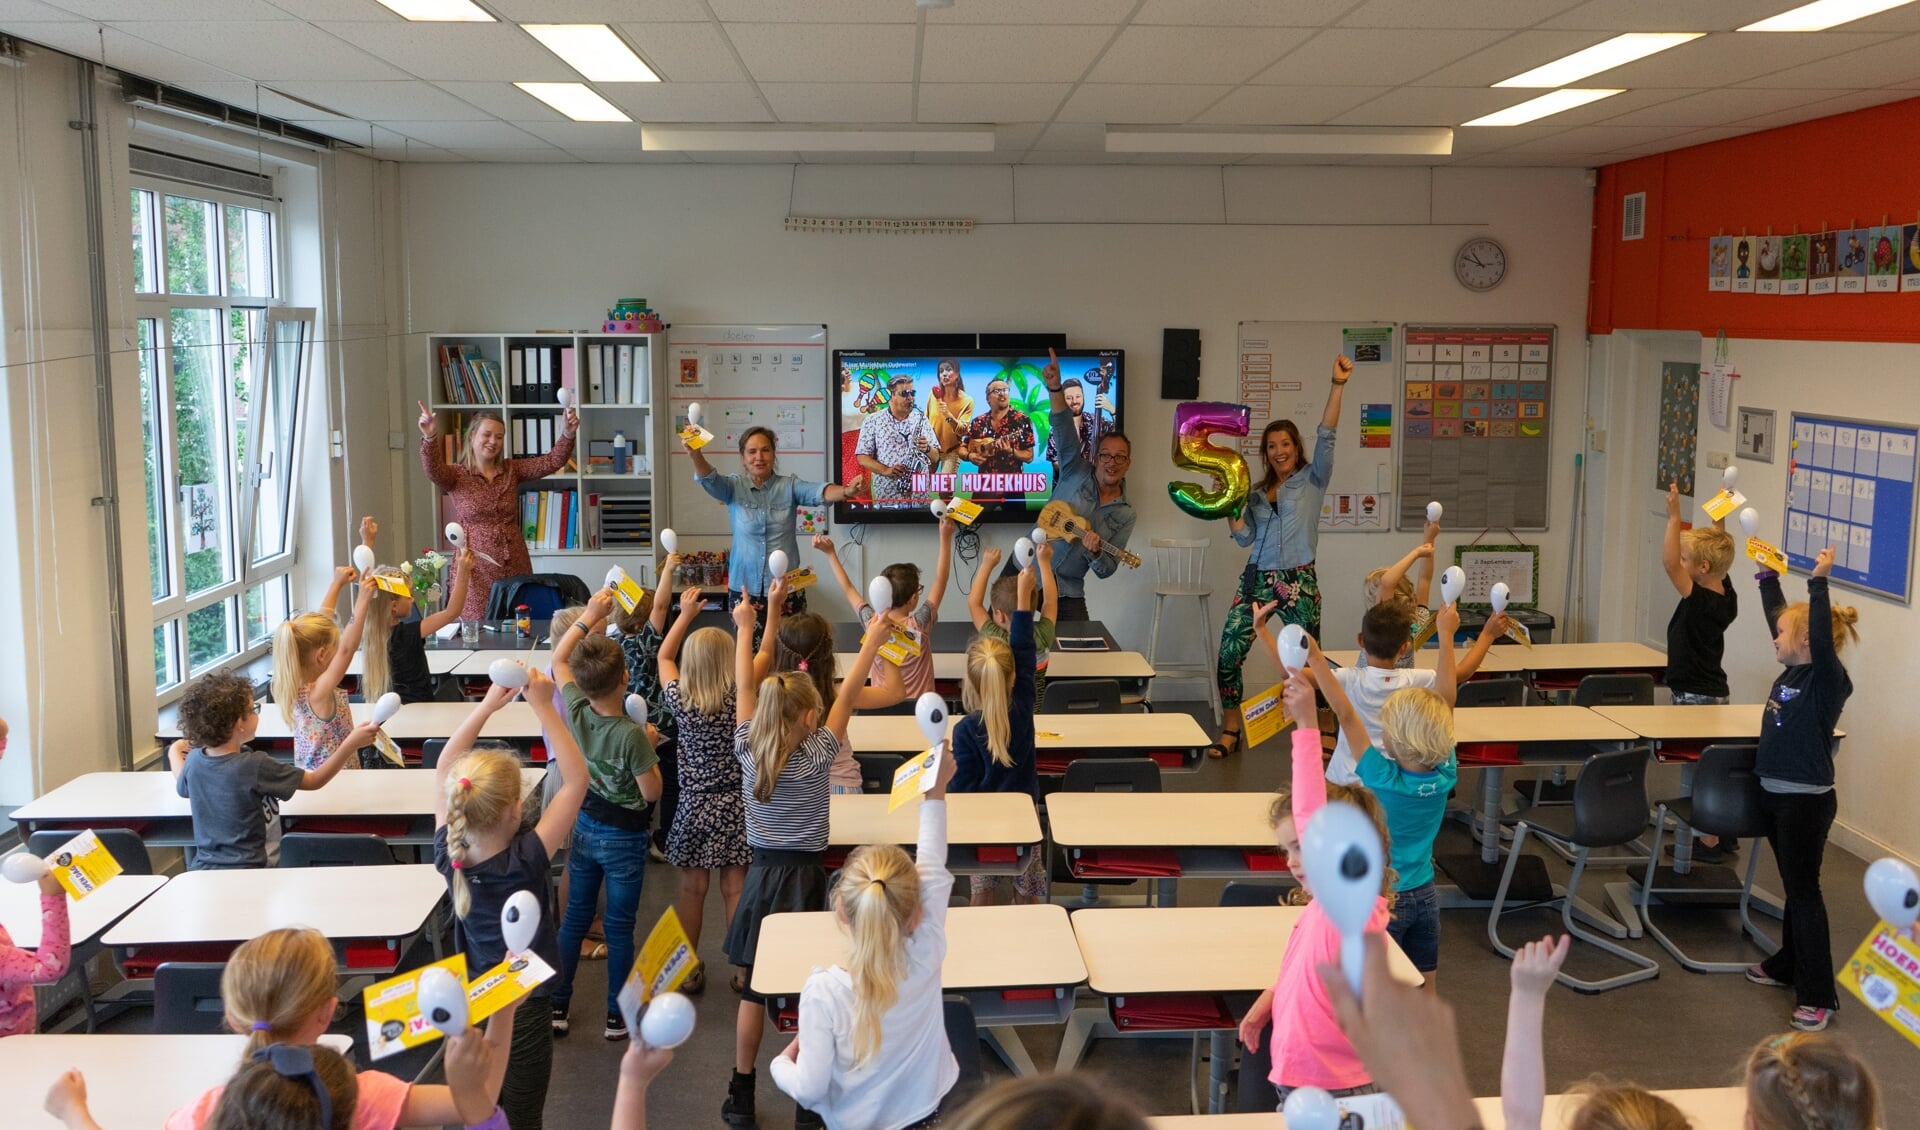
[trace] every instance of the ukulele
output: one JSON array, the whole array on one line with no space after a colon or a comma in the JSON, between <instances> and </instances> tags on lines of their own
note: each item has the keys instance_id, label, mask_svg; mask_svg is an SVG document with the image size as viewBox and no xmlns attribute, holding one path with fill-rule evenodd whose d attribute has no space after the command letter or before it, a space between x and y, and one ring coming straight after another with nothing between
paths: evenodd
<instances>
[{"instance_id":1,"label":"ukulele","mask_svg":"<svg viewBox=\"0 0 1920 1130\"><path fill-rule=\"evenodd\" d=\"M1069 503L1058 499L1047 503L1038 515L1037 526L1052 538L1070 541L1078 545L1080 537L1091 529L1090 525L1073 510ZM1138 555L1103 540L1099 552L1104 555L1110 555L1129 568L1137 568L1142 564Z\"/></svg>"}]
</instances>

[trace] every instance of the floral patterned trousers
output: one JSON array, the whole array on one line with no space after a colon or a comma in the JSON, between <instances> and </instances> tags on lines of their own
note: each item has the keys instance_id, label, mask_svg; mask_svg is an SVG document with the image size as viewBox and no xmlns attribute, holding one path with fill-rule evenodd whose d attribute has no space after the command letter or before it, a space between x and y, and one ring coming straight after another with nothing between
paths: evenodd
<instances>
[{"instance_id":1,"label":"floral patterned trousers","mask_svg":"<svg viewBox=\"0 0 1920 1130\"><path fill-rule=\"evenodd\" d=\"M1223 710L1238 709L1243 697L1243 665L1255 637L1253 604L1279 601L1277 615L1285 624L1298 624L1317 640L1320 634L1321 600L1317 576L1312 562L1296 568L1261 572L1250 564L1244 570L1224 624L1218 656L1216 678Z\"/></svg>"}]
</instances>

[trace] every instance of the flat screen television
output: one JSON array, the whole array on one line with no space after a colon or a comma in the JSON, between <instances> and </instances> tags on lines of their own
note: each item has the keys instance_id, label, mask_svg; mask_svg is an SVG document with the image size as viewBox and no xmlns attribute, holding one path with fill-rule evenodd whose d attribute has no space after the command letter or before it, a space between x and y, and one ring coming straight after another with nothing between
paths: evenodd
<instances>
[{"instance_id":1,"label":"flat screen television","mask_svg":"<svg viewBox=\"0 0 1920 1130\"><path fill-rule=\"evenodd\" d=\"M983 521L1028 522L1051 499L1063 450L1052 432L1050 395L1041 376L1049 357L996 351L836 350L833 357L839 388L834 404L833 430L839 439L835 478L842 483L866 474L859 494L834 506L837 523L929 521L928 504L934 498L970 498L984 507ZM1123 427L1124 350L1065 350L1056 352L1070 405L1078 403L1081 412L1071 441L1091 458L1100 436ZM893 415L894 386L904 376L912 379L913 407L904 419ZM878 476L859 462L862 453L901 472L891 477ZM1008 404L997 424L992 419L993 400L1004 389Z\"/></svg>"}]
</instances>

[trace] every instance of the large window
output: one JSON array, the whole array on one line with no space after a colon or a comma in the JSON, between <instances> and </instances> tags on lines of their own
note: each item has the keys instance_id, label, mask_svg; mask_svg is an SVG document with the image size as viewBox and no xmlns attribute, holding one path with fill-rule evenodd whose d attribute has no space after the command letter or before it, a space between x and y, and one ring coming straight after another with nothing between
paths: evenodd
<instances>
[{"instance_id":1,"label":"large window","mask_svg":"<svg viewBox=\"0 0 1920 1130\"><path fill-rule=\"evenodd\" d=\"M150 582L154 614L155 690L164 699L173 697L186 680L207 669L264 652L271 629L289 614L293 515L297 498L294 465L312 343L312 311L276 306L279 230L270 204L162 182L134 182L131 204Z\"/></svg>"}]
</instances>

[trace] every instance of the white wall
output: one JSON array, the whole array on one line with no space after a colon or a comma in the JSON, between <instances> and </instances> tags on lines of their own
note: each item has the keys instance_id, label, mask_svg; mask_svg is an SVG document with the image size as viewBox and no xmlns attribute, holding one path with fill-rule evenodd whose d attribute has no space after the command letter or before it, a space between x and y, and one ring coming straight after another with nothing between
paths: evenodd
<instances>
[{"instance_id":1,"label":"white wall","mask_svg":"<svg viewBox=\"0 0 1920 1130\"><path fill-rule=\"evenodd\" d=\"M1841 652L1855 686L1840 725L1848 733L1836 761L1839 814L1834 839L1841 847L1870 858L1890 852L1920 860L1920 834L1911 815L1920 807L1920 777L1909 769L1913 709L1898 707L1912 692L1915 640L1920 637L1920 609L1835 584L1832 599L1858 609L1861 644ZM1740 487L1762 515L1762 538L1781 546L1788 457L1786 430L1792 410L1909 423L1920 422L1910 378L1920 360L1920 348L1913 345L1735 340L1730 353L1740 377L1735 386L1735 405L1774 409L1778 428L1774 463L1742 461ZM1728 632L1725 664L1735 702L1762 702L1779 669L1774 662L1750 562L1742 553L1730 575L1741 598L1740 617ZM1635 537L1617 537L1606 546L1604 568L1608 582L1596 613L1601 638L1628 638L1640 602L1657 605L1661 625L1675 600L1672 590L1634 580L1648 574L1647 548ZM1613 429L1660 397L1658 363L1616 369L1616 393L1608 423ZM1609 519L1612 529L1635 529L1644 498L1650 496L1653 460L1650 455L1626 468L1610 492L1622 516ZM1719 472L1705 466L1709 450L1732 451L1736 433L1708 423L1703 409L1699 433L1697 482L1718 485ZM1783 583L1789 599L1804 599L1804 578L1796 573ZM1714 341L1706 338L1693 356L1703 367L1713 360ZM1622 332L1607 342L1615 351L1641 348ZM1610 443L1616 453L1631 449Z\"/></svg>"},{"instance_id":2,"label":"white wall","mask_svg":"<svg viewBox=\"0 0 1920 1130\"><path fill-rule=\"evenodd\" d=\"M835 347L884 345L888 331L1062 330L1076 346L1118 346L1128 350L1127 428L1137 447L1128 493L1140 513L1136 548L1155 535L1214 537L1212 623L1217 631L1245 556L1228 542L1224 525L1204 526L1176 510L1166 493L1173 402L1157 399L1162 326L1200 327L1204 344L1202 399L1234 399L1235 325L1242 320L1413 320L1556 323L1560 328L1553 517L1564 519L1584 399L1583 337L1591 199L1579 170L826 166L556 167L415 164L403 167L406 329L413 332L594 326L615 297L644 294L672 322L826 322ZM1358 627L1358 575L1405 552L1407 537L1327 533L1318 546L1330 635L1343 639ZM980 224L969 237L816 236L784 232L788 215L973 217ZM1090 606L1127 646L1145 647L1152 609L1150 569L1089 585ZM1490 295L1471 295L1451 280L1450 254L1469 235L1485 231L1503 240L1514 265L1508 282ZM868 528L868 570L931 550L932 529ZM1528 534L1543 545L1542 582L1547 594L1562 591L1564 534ZM1282 358L1283 367L1306 381L1316 419L1330 357ZM1350 389L1343 428L1356 428L1359 401L1391 399L1385 377ZM425 480L413 473L411 529L416 539L432 535ZM405 344L408 396L425 385L425 346L417 336ZM963 614L956 594L947 615Z\"/></svg>"}]
</instances>

